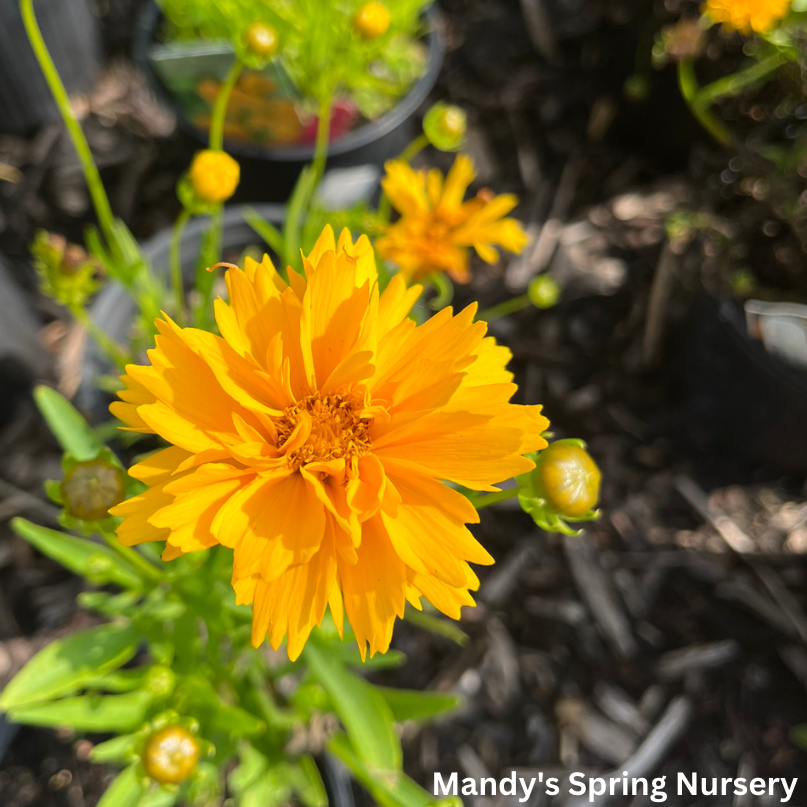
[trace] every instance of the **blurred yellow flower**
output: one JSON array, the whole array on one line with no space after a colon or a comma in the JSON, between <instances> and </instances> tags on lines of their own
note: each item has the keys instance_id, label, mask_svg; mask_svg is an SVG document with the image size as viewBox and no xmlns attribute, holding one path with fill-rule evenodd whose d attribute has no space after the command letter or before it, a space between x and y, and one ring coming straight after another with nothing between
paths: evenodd
<instances>
[{"instance_id":1,"label":"blurred yellow flower","mask_svg":"<svg viewBox=\"0 0 807 807\"><path fill-rule=\"evenodd\" d=\"M489 263L497 262L498 256L495 245L520 254L527 242L526 234L518 220L504 217L518 204L515 195L494 196L488 191L482 191L474 199L464 202L464 196L475 175L472 161L466 155L458 155L445 180L437 169L417 171L403 161L388 161L382 185L392 204L401 215L400 220L389 226L376 245L379 256L396 263L407 281L418 280L435 272L446 271L458 282L469 281L468 248L473 247L482 259Z\"/></svg>"},{"instance_id":2,"label":"blurred yellow flower","mask_svg":"<svg viewBox=\"0 0 807 807\"><path fill-rule=\"evenodd\" d=\"M287 635L289 657L295 659L328 605L340 632L346 613L362 654L387 651L396 617L402 616L406 600L419 609L421 596L455 619L463 605L471 605L478 580L468 563L490 564L494 561L465 526L479 519L469 500L444 482L490 492L493 484L530 469L533 463L521 455L547 445L542 435L548 425L539 407L509 404L516 388L506 367L511 353L486 334L486 323L474 322L475 304L455 315L449 307L419 326L406 316L421 292L397 275L380 294L374 252L366 236L354 243L346 230L337 241L328 226L304 262L305 278L290 269L288 286L267 258L226 272L230 303L216 301L216 317L221 336L161 320L150 366L128 366L122 398L111 410L134 431L158 434L172 445L132 467L131 474L150 488L111 511L124 518L117 535L125 546L148 541L166 541L165 560L218 544L234 549L233 583L239 603L253 603L253 641L256 646L267 636L275 649Z\"/></svg>"},{"instance_id":3,"label":"blurred yellow flower","mask_svg":"<svg viewBox=\"0 0 807 807\"><path fill-rule=\"evenodd\" d=\"M706 14L714 23L722 23L725 28L738 31L747 35L753 32L760 33L768 33L778 21L785 17L790 8L792 0L707 0L702 7L702 13Z\"/></svg>"},{"instance_id":4,"label":"blurred yellow flower","mask_svg":"<svg viewBox=\"0 0 807 807\"><path fill-rule=\"evenodd\" d=\"M372 0L360 8L354 20L354 26L358 33L365 39L374 39L379 37L386 33L389 27L391 16L389 11L386 6L376 0Z\"/></svg>"},{"instance_id":5,"label":"blurred yellow flower","mask_svg":"<svg viewBox=\"0 0 807 807\"><path fill-rule=\"evenodd\" d=\"M195 193L203 201L209 203L220 203L229 199L235 191L240 181L240 167L237 161L224 152L206 149L196 153L189 170L189 179Z\"/></svg>"}]
</instances>

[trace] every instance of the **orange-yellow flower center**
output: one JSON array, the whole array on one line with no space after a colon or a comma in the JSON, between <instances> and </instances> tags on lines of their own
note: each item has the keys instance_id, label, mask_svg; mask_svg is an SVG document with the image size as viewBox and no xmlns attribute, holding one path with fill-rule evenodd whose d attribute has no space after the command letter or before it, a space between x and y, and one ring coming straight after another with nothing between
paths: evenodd
<instances>
[{"instance_id":1,"label":"orange-yellow flower center","mask_svg":"<svg viewBox=\"0 0 807 807\"><path fill-rule=\"evenodd\" d=\"M276 423L279 447L289 442L294 447L287 455L289 464L294 471L311 462L325 462L336 459L350 460L368 453L371 447L369 432L372 418L362 417L363 401L358 395L329 394L316 393L302 399L285 410L283 416ZM299 447L295 444L304 437L304 442Z\"/></svg>"}]
</instances>

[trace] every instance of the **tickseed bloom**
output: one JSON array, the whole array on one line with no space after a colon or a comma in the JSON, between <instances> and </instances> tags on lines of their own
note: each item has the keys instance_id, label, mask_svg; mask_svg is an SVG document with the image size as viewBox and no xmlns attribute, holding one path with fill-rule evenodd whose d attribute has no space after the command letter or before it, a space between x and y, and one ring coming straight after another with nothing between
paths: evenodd
<instances>
[{"instance_id":1,"label":"tickseed bloom","mask_svg":"<svg viewBox=\"0 0 807 807\"><path fill-rule=\"evenodd\" d=\"M716 23L722 23L725 29L735 30L748 35L754 32L759 33L767 33L774 27L777 22L786 16L790 8L792 0L707 0L702 7L702 12Z\"/></svg>"},{"instance_id":2,"label":"tickseed bloom","mask_svg":"<svg viewBox=\"0 0 807 807\"><path fill-rule=\"evenodd\" d=\"M358 33L365 39L374 39L379 37L386 33L390 24L390 13L386 6L376 0L372 0L360 8L354 20L354 26Z\"/></svg>"},{"instance_id":3,"label":"tickseed bloom","mask_svg":"<svg viewBox=\"0 0 807 807\"><path fill-rule=\"evenodd\" d=\"M126 547L146 541L166 541L164 560L218 544L234 549L233 583L239 603L253 603L253 642L257 647L267 635L274 649L288 636L288 656L295 659L328 605L340 632L346 613L362 654L387 651L396 617L402 617L405 601L420 609L423 596L451 618L459 618L461 606L471 605L478 580L468 563L489 564L494 561L464 525L479 519L468 499L444 483L448 480L474 490L493 491L492 484L529 470L534 464L522 454L546 446L542 434L548 426L540 407L509 404L516 387L505 368L511 353L486 334L486 323L474 321L475 303L456 315L447 307L420 326L406 316L421 292L397 275L380 294L374 252L365 235L354 244L346 229L336 242L329 226L304 262L305 278L290 269L288 286L266 257L226 271L229 302L216 300L216 320L222 336L160 320L150 366L127 366L121 398L111 409L131 430L157 434L173 445L136 464L130 472L150 489L112 509L124 518L117 535Z\"/></svg>"},{"instance_id":4,"label":"tickseed bloom","mask_svg":"<svg viewBox=\"0 0 807 807\"><path fill-rule=\"evenodd\" d=\"M205 149L196 153L190 167L188 177L195 193L203 201L209 203L220 203L229 199L235 191L240 181L240 167L237 161L223 151Z\"/></svg>"},{"instance_id":5,"label":"tickseed bloom","mask_svg":"<svg viewBox=\"0 0 807 807\"><path fill-rule=\"evenodd\" d=\"M518 220L504 217L517 205L517 198L511 194L495 196L483 189L475 198L463 202L466 190L475 176L472 159L459 154L444 181L438 169L417 171L401 160L386 163L386 175L382 183L385 192L401 216L377 242L376 247L379 255L396 263L407 280L419 280L435 272L446 271L459 283L469 281L468 248L473 247L482 259L489 263L495 263L499 256L493 245L501 246L514 253L520 253L527 242L527 236Z\"/></svg>"}]
</instances>

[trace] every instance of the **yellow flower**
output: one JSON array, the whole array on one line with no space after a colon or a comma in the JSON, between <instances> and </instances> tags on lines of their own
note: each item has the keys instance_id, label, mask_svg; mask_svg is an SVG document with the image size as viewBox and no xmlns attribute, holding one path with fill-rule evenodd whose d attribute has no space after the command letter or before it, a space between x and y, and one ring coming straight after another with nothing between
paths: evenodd
<instances>
[{"instance_id":1,"label":"yellow flower","mask_svg":"<svg viewBox=\"0 0 807 807\"><path fill-rule=\"evenodd\" d=\"M237 161L224 152L206 149L196 153L192 162L189 172L189 179L196 195L206 203L220 203L229 199L235 191L240 181L240 167Z\"/></svg>"},{"instance_id":2,"label":"yellow flower","mask_svg":"<svg viewBox=\"0 0 807 807\"><path fill-rule=\"evenodd\" d=\"M722 23L725 28L738 31L747 35L753 32L760 33L767 33L774 27L775 23L785 17L791 7L791 0L706 0L701 11L716 23Z\"/></svg>"},{"instance_id":3,"label":"yellow flower","mask_svg":"<svg viewBox=\"0 0 807 807\"><path fill-rule=\"evenodd\" d=\"M337 242L328 226L304 262L305 278L290 269L288 286L266 257L260 265L247 257L244 271L233 266L226 275L230 303L216 300L216 318L221 336L159 320L156 347L149 352L150 366L128 366L122 398L111 410L134 431L158 434L172 445L132 467L131 474L150 488L112 510L124 518L117 535L125 546L148 541L166 541L165 560L218 544L234 549L233 582L239 603L253 603L253 641L256 646L267 636L276 649L287 634L289 657L296 658L328 605L339 631L346 613L363 654L387 651L396 617L402 616L406 600L419 609L421 596L455 619L479 583L468 563L491 564L493 560L464 525L479 520L471 503L444 481L482 491L533 466L522 454L546 446L542 434L549 424L538 407L509 404L516 387L505 368L511 353L486 334L486 323L474 322L475 304L456 315L446 308L419 327L406 316L421 292L396 276L380 294L374 252L365 235L355 245L345 229Z\"/></svg>"},{"instance_id":4,"label":"yellow flower","mask_svg":"<svg viewBox=\"0 0 807 807\"><path fill-rule=\"evenodd\" d=\"M466 190L475 176L472 160L464 155L459 155L444 181L438 169L416 171L403 161L388 161L382 185L393 206L400 212L401 218L387 229L376 245L379 256L396 263L407 280L418 280L435 272L446 271L458 282L468 282L468 248L473 247L482 259L489 263L495 263L498 257L494 244L519 254L527 243L527 237L519 221L503 217L515 207L517 200L513 195L492 196L489 191L482 191L473 199L463 202Z\"/></svg>"},{"instance_id":5,"label":"yellow flower","mask_svg":"<svg viewBox=\"0 0 807 807\"><path fill-rule=\"evenodd\" d=\"M365 39L374 39L379 37L386 33L390 24L390 13L386 6L376 0L372 0L360 8L354 20L354 25L359 34Z\"/></svg>"}]
</instances>

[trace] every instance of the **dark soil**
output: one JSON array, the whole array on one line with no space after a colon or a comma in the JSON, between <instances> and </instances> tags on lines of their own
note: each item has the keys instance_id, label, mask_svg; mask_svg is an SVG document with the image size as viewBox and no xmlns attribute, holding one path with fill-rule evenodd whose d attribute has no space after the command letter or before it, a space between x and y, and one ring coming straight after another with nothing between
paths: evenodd
<instances>
[{"instance_id":1,"label":"dark soil","mask_svg":"<svg viewBox=\"0 0 807 807\"><path fill-rule=\"evenodd\" d=\"M469 147L484 186L521 195L519 213L542 247L492 268L480 265L470 286L456 290L456 305L478 300L482 310L522 292L532 275L546 270L565 287L561 303L549 311L528 310L491 324L492 333L512 348L521 401L543 403L556 435L584 437L603 472L602 518L577 538L544 534L515 506L485 510L476 532L498 563L482 571L478 605L459 623L469 640L462 649L409 623L400 624L393 643L409 657L403 669L383 674L384 683L462 692L468 701L462 712L437 724L404 729L407 770L431 791L434 773L500 777L511 772L622 772L651 732L661 739L645 777L667 776L669 804L768 805L765 797L678 798L669 784L679 771L709 777L790 777L802 775L807 758L789 739L792 726L807 722L807 498L804 485L807 458L787 454L772 422L760 421L748 430L741 416L699 419L726 406L718 387L696 374L709 345L685 347L704 293L725 294L737 269L753 271L760 298L807 300L805 237L798 216L784 216L781 200L804 190L793 177L757 194L754 183L766 168L748 154L728 155L710 142L680 100L673 70L644 70L656 20L696 10L695 3L588 0L443 0L448 54L436 95L466 107L472 126ZM19 368L3 375L0 441L0 686L49 637L76 624L75 596L81 583L14 537L6 522L18 514L52 525L56 513L43 499L41 482L59 475L59 452L38 418ZM111 68L92 98L86 126L118 211L140 238L169 225L178 208L174 195L185 146L125 62L134 3L103 4ZM25 180L15 187L0 183L0 251L9 259L42 324L52 358L49 380L70 391L81 350L61 311L37 294L25 247L38 226L79 239L90 214L78 168L57 126L26 138L0 137L0 161L21 167ZM0 722L0 803L5 807L93 807L110 777L86 762L89 741L25 728L15 736ZM707 217L709 226L669 246L664 223L681 208ZM637 70L648 75L649 95L640 103L625 97L623 84ZM729 110L742 130L759 108L776 100L752 98ZM475 807L506 804L509 798L470 797ZM546 24L526 25L524 11L544 11ZM789 804L807 805L804 780ZM710 60L714 65L737 57L730 47ZM744 412L744 395L725 411ZM792 441L807 440L803 420ZM446 168L451 156L427 155ZM536 790L531 805L548 803Z\"/></svg>"}]
</instances>

